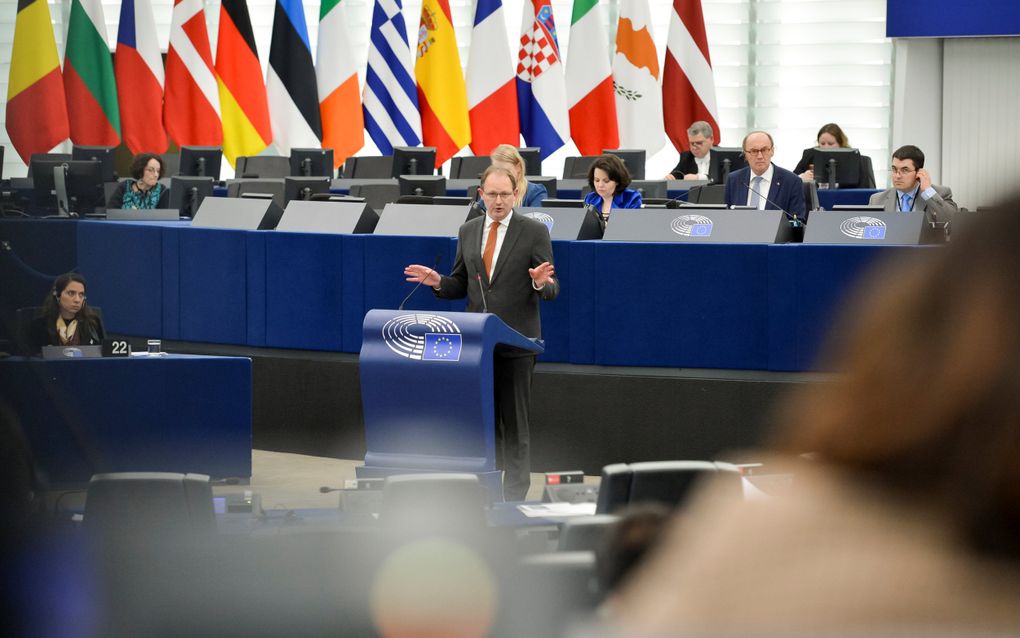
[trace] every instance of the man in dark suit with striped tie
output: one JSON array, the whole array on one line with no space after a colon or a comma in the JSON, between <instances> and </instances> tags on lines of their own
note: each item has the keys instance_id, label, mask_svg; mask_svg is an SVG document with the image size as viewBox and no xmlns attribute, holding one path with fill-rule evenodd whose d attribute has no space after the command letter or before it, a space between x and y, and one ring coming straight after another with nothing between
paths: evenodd
<instances>
[{"instance_id":1,"label":"man in dark suit with striped tie","mask_svg":"<svg viewBox=\"0 0 1020 638\"><path fill-rule=\"evenodd\" d=\"M555 276L550 236L546 225L512 211L517 187L515 175L505 169L491 166L482 173L479 193L486 205L486 215L469 220L459 229L457 254L451 274L443 277L427 266L413 264L404 269L407 280L432 286L437 297L452 299L468 297L467 309L470 313L487 311L497 315L510 327L530 338L541 338L539 300L553 300L559 293L559 284ZM496 412L496 460L504 471L504 495L507 500L524 500L530 484L530 455L529 418L531 387L535 358L532 354L497 354L494 358L494 388Z\"/></svg>"}]
</instances>

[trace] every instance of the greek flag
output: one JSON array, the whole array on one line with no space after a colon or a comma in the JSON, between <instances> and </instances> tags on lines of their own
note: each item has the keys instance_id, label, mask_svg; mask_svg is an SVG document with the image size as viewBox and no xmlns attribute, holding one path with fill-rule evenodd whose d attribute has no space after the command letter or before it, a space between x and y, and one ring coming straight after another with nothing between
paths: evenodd
<instances>
[{"instance_id":1,"label":"greek flag","mask_svg":"<svg viewBox=\"0 0 1020 638\"><path fill-rule=\"evenodd\" d=\"M401 0L375 0L372 23L366 80L363 96L365 127L382 155L392 154L394 146L417 146L421 144L422 135L416 85L412 68L406 28L402 13Z\"/></svg>"}]
</instances>

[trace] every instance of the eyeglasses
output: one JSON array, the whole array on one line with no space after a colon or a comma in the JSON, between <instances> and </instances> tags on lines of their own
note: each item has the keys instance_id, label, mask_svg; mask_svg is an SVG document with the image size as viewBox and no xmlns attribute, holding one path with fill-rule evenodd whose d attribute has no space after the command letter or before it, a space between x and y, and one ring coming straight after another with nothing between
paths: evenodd
<instances>
[{"instance_id":1,"label":"eyeglasses","mask_svg":"<svg viewBox=\"0 0 1020 638\"><path fill-rule=\"evenodd\" d=\"M902 176L906 176L917 171L915 169L904 167L896 168L898 167L892 167L891 170L892 173Z\"/></svg>"},{"instance_id":2,"label":"eyeglasses","mask_svg":"<svg viewBox=\"0 0 1020 638\"><path fill-rule=\"evenodd\" d=\"M744 150L745 155L749 155L753 156L760 155L765 155L771 152L774 149L771 147L760 147L762 148L748 149Z\"/></svg>"},{"instance_id":3,"label":"eyeglasses","mask_svg":"<svg viewBox=\"0 0 1020 638\"><path fill-rule=\"evenodd\" d=\"M689 145L692 147L701 147L709 144L709 140L705 139L701 140L689 140Z\"/></svg>"},{"instance_id":4,"label":"eyeglasses","mask_svg":"<svg viewBox=\"0 0 1020 638\"><path fill-rule=\"evenodd\" d=\"M494 200L498 198L504 201L511 201L514 197L514 193L510 192L483 192L483 196L490 200Z\"/></svg>"},{"instance_id":5,"label":"eyeglasses","mask_svg":"<svg viewBox=\"0 0 1020 638\"><path fill-rule=\"evenodd\" d=\"M154 173L159 174L161 170L157 167L146 167L143 172L150 173Z\"/></svg>"}]
</instances>

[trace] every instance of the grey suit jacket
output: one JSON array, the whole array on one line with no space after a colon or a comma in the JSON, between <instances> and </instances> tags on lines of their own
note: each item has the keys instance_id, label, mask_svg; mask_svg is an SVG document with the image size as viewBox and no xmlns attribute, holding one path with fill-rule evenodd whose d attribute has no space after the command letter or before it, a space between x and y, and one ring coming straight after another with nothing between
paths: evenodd
<instances>
[{"instance_id":1,"label":"grey suit jacket","mask_svg":"<svg viewBox=\"0 0 1020 638\"><path fill-rule=\"evenodd\" d=\"M481 284L485 289L485 300L489 312L497 315L512 328L528 337L541 338L541 326L539 306L540 299L553 300L559 293L559 282L555 278L538 291L534 290L528 269L545 262L554 263L549 231L545 225L513 211L490 281L483 266L481 241L484 223L490 221L487 216L477 217L466 222L459 229L457 251L453 268L450 275L442 277L439 289L434 291L438 297L453 299L468 296L467 311L482 312L484 307L477 277L481 275Z\"/></svg>"},{"instance_id":2,"label":"grey suit jacket","mask_svg":"<svg viewBox=\"0 0 1020 638\"><path fill-rule=\"evenodd\" d=\"M914 207L916 211L924 211L928 221L950 222L958 207L952 198L951 188L945 186L933 185L936 195L926 201L919 191ZM872 195L869 200L869 205L882 205L886 211L895 212L897 208L897 197L895 188L890 188Z\"/></svg>"}]
</instances>

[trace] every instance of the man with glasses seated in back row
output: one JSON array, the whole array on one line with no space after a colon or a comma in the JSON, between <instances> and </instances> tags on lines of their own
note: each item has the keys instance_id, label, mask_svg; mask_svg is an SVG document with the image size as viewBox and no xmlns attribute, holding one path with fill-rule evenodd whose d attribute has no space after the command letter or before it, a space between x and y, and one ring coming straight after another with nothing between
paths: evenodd
<instances>
[{"instance_id":1,"label":"man with glasses seated in back row","mask_svg":"<svg viewBox=\"0 0 1020 638\"><path fill-rule=\"evenodd\" d=\"M690 150L681 152L677 165L663 178L666 180L708 180L712 183L720 183L720 168L717 155L714 159L710 151L714 143L714 134L711 125L704 121L696 121L687 130Z\"/></svg>"},{"instance_id":2,"label":"man with glasses seated in back row","mask_svg":"<svg viewBox=\"0 0 1020 638\"><path fill-rule=\"evenodd\" d=\"M871 196L868 204L884 206L886 211L898 211L902 212L923 211L928 222L950 222L958 207L952 198L951 188L933 185L931 178L924 166L924 154L917 146L906 145L897 149L892 156L891 176L893 187Z\"/></svg>"},{"instance_id":3,"label":"man with glasses seated in back row","mask_svg":"<svg viewBox=\"0 0 1020 638\"><path fill-rule=\"evenodd\" d=\"M725 185L725 205L730 206L748 206L762 210L781 210L804 221L807 215L803 184L800 178L792 172L774 165L771 161L775 150L771 135L763 131L753 131L745 137L742 144L743 153L748 166L728 174Z\"/></svg>"}]
</instances>

